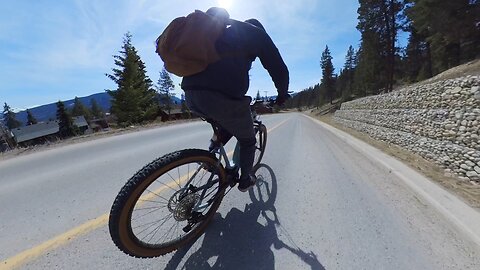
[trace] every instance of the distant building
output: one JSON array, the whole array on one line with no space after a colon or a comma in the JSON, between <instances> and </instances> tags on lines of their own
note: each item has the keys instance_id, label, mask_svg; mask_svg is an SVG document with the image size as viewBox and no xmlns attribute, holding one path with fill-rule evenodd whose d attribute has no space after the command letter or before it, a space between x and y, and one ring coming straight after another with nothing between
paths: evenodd
<instances>
[{"instance_id":1,"label":"distant building","mask_svg":"<svg viewBox=\"0 0 480 270\"><path fill-rule=\"evenodd\" d=\"M179 108L175 108L170 110L170 113L167 113L169 112L165 110L161 110L160 114L162 122L163 121L167 121L183 119L185 118L185 113Z\"/></svg>"},{"instance_id":2,"label":"distant building","mask_svg":"<svg viewBox=\"0 0 480 270\"><path fill-rule=\"evenodd\" d=\"M45 122L32 125L22 127L14 129L12 131L16 143L23 146L35 144L44 143L48 141L57 140L59 136L58 134L59 128L58 120L53 121ZM78 127L81 134L85 133L89 130L89 126L87 122L83 116L79 116L77 117L73 117L73 124Z\"/></svg>"},{"instance_id":3,"label":"distant building","mask_svg":"<svg viewBox=\"0 0 480 270\"><path fill-rule=\"evenodd\" d=\"M84 116L80 116L76 117L72 117L73 123L73 124L79 128L80 134L85 134L89 129L89 125Z\"/></svg>"},{"instance_id":4,"label":"distant building","mask_svg":"<svg viewBox=\"0 0 480 270\"><path fill-rule=\"evenodd\" d=\"M49 122L36 124L17 128L12 130L13 135L14 133L14 138L17 144L24 145L32 144L41 143L55 139L57 137L56 135L59 131L59 127L57 121L51 121Z\"/></svg>"},{"instance_id":5,"label":"distant building","mask_svg":"<svg viewBox=\"0 0 480 270\"><path fill-rule=\"evenodd\" d=\"M254 107L255 111L259 114L264 114L273 113L273 108L270 106L268 101L258 100L252 105Z\"/></svg>"},{"instance_id":6,"label":"distant building","mask_svg":"<svg viewBox=\"0 0 480 270\"><path fill-rule=\"evenodd\" d=\"M90 120L90 124L89 125L93 132L98 132L103 130L107 130L109 129L109 125L107 119L105 118L101 118L103 119L94 119Z\"/></svg>"}]
</instances>

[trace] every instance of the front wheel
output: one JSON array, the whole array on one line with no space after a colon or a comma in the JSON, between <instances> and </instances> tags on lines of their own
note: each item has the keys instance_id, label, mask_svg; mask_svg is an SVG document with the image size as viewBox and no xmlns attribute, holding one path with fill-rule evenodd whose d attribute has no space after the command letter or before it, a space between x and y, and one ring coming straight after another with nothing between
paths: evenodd
<instances>
[{"instance_id":1,"label":"front wheel","mask_svg":"<svg viewBox=\"0 0 480 270\"><path fill-rule=\"evenodd\" d=\"M224 169L215 156L207 151L195 149L188 149L166 155L152 162L140 170L126 183L117 196L111 209L109 221L109 228L112 239L119 249L131 256L144 258L160 256L173 251L194 240L201 235L221 203L226 187L226 178Z\"/></svg>"},{"instance_id":2,"label":"front wheel","mask_svg":"<svg viewBox=\"0 0 480 270\"><path fill-rule=\"evenodd\" d=\"M256 137L255 154L254 160L253 167L256 167L261 161L263 157L265 151L267 140L267 129L265 125L261 124L255 124L254 128Z\"/></svg>"}]
</instances>

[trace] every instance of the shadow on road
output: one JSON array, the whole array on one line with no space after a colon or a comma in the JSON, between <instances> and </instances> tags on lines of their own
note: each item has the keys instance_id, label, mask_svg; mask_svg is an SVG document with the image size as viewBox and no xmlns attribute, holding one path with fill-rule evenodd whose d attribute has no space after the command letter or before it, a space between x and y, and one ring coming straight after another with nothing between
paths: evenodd
<instances>
[{"instance_id":1,"label":"shadow on road","mask_svg":"<svg viewBox=\"0 0 480 270\"><path fill-rule=\"evenodd\" d=\"M182 269L189 270L228 269L275 269L275 259L272 247L277 250L284 249L297 256L305 265L300 268L305 269L321 270L325 269L318 260L316 255L312 252L306 252L297 246L286 230L282 227L278 218L274 204L277 188L275 175L272 169L264 164L260 164L256 172L258 180L257 185L249 193L253 203L246 204L243 212L236 208L231 209L229 213L223 218L218 212L206 231L202 241L180 249L176 252L166 266L166 270ZM289 243L280 240L277 229L287 238Z\"/></svg>"}]
</instances>

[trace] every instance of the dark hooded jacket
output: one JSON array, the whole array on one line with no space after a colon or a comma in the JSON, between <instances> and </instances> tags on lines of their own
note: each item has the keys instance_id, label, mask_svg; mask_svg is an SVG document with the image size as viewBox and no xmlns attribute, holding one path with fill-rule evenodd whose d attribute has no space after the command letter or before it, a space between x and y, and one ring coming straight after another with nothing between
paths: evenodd
<instances>
[{"instance_id":1,"label":"dark hooded jacket","mask_svg":"<svg viewBox=\"0 0 480 270\"><path fill-rule=\"evenodd\" d=\"M244 96L248 90L249 86L249 71L254 60L258 57L264 67L270 75L277 89L279 95L287 95L289 80L289 72L277 48L267 33L262 29L247 23L231 20L232 22L224 31L216 43L216 49L221 56L221 60L211 64L202 72L189 76L184 77L181 84L182 88L187 91L204 90L217 91L233 98L240 98Z\"/></svg>"}]
</instances>

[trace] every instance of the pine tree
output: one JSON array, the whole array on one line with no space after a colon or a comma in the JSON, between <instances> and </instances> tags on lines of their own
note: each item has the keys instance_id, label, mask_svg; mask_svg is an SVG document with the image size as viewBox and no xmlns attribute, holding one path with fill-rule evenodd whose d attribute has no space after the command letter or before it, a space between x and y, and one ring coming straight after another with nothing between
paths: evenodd
<instances>
[{"instance_id":1,"label":"pine tree","mask_svg":"<svg viewBox=\"0 0 480 270\"><path fill-rule=\"evenodd\" d=\"M257 94L255 100L258 101L262 100L260 93L259 89L258 91L257 89Z\"/></svg>"},{"instance_id":2,"label":"pine tree","mask_svg":"<svg viewBox=\"0 0 480 270\"><path fill-rule=\"evenodd\" d=\"M381 51L379 40L376 33L372 31L365 31L362 36L360 47L357 53L357 65L355 69L354 76L355 79L353 89L354 87L355 96L360 97L379 93L381 89L386 89L387 85L387 78L385 62L379 52Z\"/></svg>"},{"instance_id":3,"label":"pine tree","mask_svg":"<svg viewBox=\"0 0 480 270\"><path fill-rule=\"evenodd\" d=\"M99 119L104 117L104 113L103 111L98 104L96 100L92 98L91 101L91 111L92 115L95 119Z\"/></svg>"},{"instance_id":4,"label":"pine tree","mask_svg":"<svg viewBox=\"0 0 480 270\"><path fill-rule=\"evenodd\" d=\"M185 118L190 118L191 116L190 110L189 109L187 105L186 106L185 95L183 94L181 94L181 111L184 119Z\"/></svg>"},{"instance_id":5,"label":"pine tree","mask_svg":"<svg viewBox=\"0 0 480 270\"><path fill-rule=\"evenodd\" d=\"M403 70L405 73L406 79L410 82L414 82L423 80L429 78L433 76L432 70L432 66L430 50L430 44L424 39L426 38L415 31L412 27L407 46L405 49L405 53L404 66Z\"/></svg>"},{"instance_id":6,"label":"pine tree","mask_svg":"<svg viewBox=\"0 0 480 270\"><path fill-rule=\"evenodd\" d=\"M33 125L38 123L37 119L35 118L29 109L26 110L27 114L27 126L29 125Z\"/></svg>"},{"instance_id":7,"label":"pine tree","mask_svg":"<svg viewBox=\"0 0 480 270\"><path fill-rule=\"evenodd\" d=\"M157 86L157 90L159 94L159 97L162 109L166 111L170 114L173 104L172 98L174 95L173 90L174 92L175 87L173 82L168 72L164 67L160 73L160 75Z\"/></svg>"},{"instance_id":8,"label":"pine tree","mask_svg":"<svg viewBox=\"0 0 480 270\"><path fill-rule=\"evenodd\" d=\"M354 69L356 64L355 55L355 51L352 45L350 45L347 51L347 53L345 59L344 69L347 70L352 70Z\"/></svg>"},{"instance_id":9,"label":"pine tree","mask_svg":"<svg viewBox=\"0 0 480 270\"><path fill-rule=\"evenodd\" d=\"M84 105L78 97L75 97L74 101L74 105L72 109L71 115L74 116L84 116L87 121L91 120L92 116L91 112L89 111L87 107L84 106Z\"/></svg>"},{"instance_id":10,"label":"pine tree","mask_svg":"<svg viewBox=\"0 0 480 270\"><path fill-rule=\"evenodd\" d=\"M7 143L7 149L12 148L16 145L16 144L15 140L11 137L11 133L5 125L4 127L3 119L0 119L1 120L0 123L0 143L2 140Z\"/></svg>"},{"instance_id":11,"label":"pine tree","mask_svg":"<svg viewBox=\"0 0 480 270\"><path fill-rule=\"evenodd\" d=\"M321 83L325 90L326 95L332 105L333 99L335 95L335 87L334 68L332 62L332 57L329 49L327 45L326 47L322 54L321 60L322 76Z\"/></svg>"},{"instance_id":12,"label":"pine tree","mask_svg":"<svg viewBox=\"0 0 480 270\"><path fill-rule=\"evenodd\" d=\"M480 20L480 1L476 0L415 0L411 8L406 12L409 19L411 20L413 27L418 34L422 35L429 44L431 50L433 75L442 71L475 58L480 50L480 29L477 24Z\"/></svg>"},{"instance_id":13,"label":"pine tree","mask_svg":"<svg viewBox=\"0 0 480 270\"><path fill-rule=\"evenodd\" d=\"M356 65L355 52L354 48L350 45L347 52L345 59L345 63L343 69L340 73L337 84L337 90L339 87L342 91L336 91L341 95L343 100L348 100L353 93L354 73Z\"/></svg>"},{"instance_id":14,"label":"pine tree","mask_svg":"<svg viewBox=\"0 0 480 270\"><path fill-rule=\"evenodd\" d=\"M347 90L346 88L347 78L346 72L344 69L340 69L339 73L336 80L335 87L337 95L338 95L342 97L345 95L348 95L346 94Z\"/></svg>"},{"instance_id":15,"label":"pine tree","mask_svg":"<svg viewBox=\"0 0 480 270\"><path fill-rule=\"evenodd\" d=\"M399 21L404 5L403 0L359 0L360 6L358 10L358 23L357 28L361 33L361 43L359 63L359 68L367 70L359 70L356 74L367 77L359 77L358 80L367 82L360 88L373 87L380 87L388 92L393 89L397 51L396 45L397 35L400 25ZM374 93L378 92L378 89L368 90Z\"/></svg>"},{"instance_id":16,"label":"pine tree","mask_svg":"<svg viewBox=\"0 0 480 270\"><path fill-rule=\"evenodd\" d=\"M296 94L290 99L286 101L285 106L288 108L296 108L300 111L302 107L315 107L319 108L319 106L324 104L325 88L319 84L314 85L316 86L309 87L301 91Z\"/></svg>"},{"instance_id":17,"label":"pine tree","mask_svg":"<svg viewBox=\"0 0 480 270\"><path fill-rule=\"evenodd\" d=\"M106 90L112 97L112 104L111 111L117 118L117 123L121 126L127 126L131 124L140 123L149 120L153 120L158 114L158 104L155 91L152 87L152 82L146 74L146 68L144 63L140 58L136 50L131 41L132 36L128 32L124 38L122 48L119 55L114 55L115 63L119 68L112 68L113 74L106 74L106 76L113 80L118 86L116 90Z\"/></svg>"},{"instance_id":18,"label":"pine tree","mask_svg":"<svg viewBox=\"0 0 480 270\"><path fill-rule=\"evenodd\" d=\"M3 109L4 121L5 125L10 129L14 129L19 127L23 124L17 120L16 121L16 116L14 112L11 110L10 106L6 103L4 103L4 111Z\"/></svg>"},{"instance_id":19,"label":"pine tree","mask_svg":"<svg viewBox=\"0 0 480 270\"><path fill-rule=\"evenodd\" d=\"M57 104L57 112L56 114L58 122L59 128L59 134L61 138L66 138L71 137L76 135L76 130L71 117L66 110L65 107L64 103L62 101L58 101Z\"/></svg>"}]
</instances>

